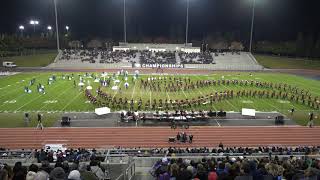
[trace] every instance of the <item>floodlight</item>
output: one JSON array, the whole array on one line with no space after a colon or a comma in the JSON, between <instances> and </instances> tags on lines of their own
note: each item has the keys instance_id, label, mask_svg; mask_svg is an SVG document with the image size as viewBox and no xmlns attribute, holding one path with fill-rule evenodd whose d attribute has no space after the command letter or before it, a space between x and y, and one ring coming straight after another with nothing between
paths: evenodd
<instances>
[{"instance_id":1,"label":"floodlight","mask_svg":"<svg viewBox=\"0 0 320 180\"><path fill-rule=\"evenodd\" d=\"M24 30L24 26L22 25L20 25L19 28L20 30Z\"/></svg>"},{"instance_id":2,"label":"floodlight","mask_svg":"<svg viewBox=\"0 0 320 180\"><path fill-rule=\"evenodd\" d=\"M47 27L48 30L52 30L52 27L50 26Z\"/></svg>"}]
</instances>

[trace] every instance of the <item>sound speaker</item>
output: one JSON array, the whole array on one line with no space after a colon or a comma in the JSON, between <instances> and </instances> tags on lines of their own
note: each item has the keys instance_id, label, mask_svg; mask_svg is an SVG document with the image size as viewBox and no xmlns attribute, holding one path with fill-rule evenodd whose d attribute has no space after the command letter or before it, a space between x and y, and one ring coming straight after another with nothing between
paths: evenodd
<instances>
[{"instance_id":1,"label":"sound speaker","mask_svg":"<svg viewBox=\"0 0 320 180\"><path fill-rule=\"evenodd\" d=\"M275 119L275 125L284 125L284 116L276 116Z\"/></svg>"}]
</instances>

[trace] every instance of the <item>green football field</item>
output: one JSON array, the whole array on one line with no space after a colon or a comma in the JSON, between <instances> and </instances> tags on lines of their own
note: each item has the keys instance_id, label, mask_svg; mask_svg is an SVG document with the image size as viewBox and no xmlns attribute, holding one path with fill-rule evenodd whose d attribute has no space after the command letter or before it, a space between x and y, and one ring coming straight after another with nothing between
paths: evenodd
<instances>
[{"instance_id":1,"label":"green football field","mask_svg":"<svg viewBox=\"0 0 320 180\"><path fill-rule=\"evenodd\" d=\"M259 91L268 90L261 87L230 84L200 87L195 88L191 90L179 90L175 92L166 92L163 83L160 86L161 91L150 90L149 88L143 88L141 84L141 79L145 81L149 78L165 79L168 83L170 78L174 82L174 78L184 82L186 78L195 83L201 80L243 80L265 82L271 82L275 84L283 83L310 92L312 98L316 97L320 97L320 85L319 81L313 80L291 75L272 73L255 73L251 74L247 72L217 72L216 74L204 75L140 75L137 80L133 80L133 75L129 75L127 81L129 84L128 90L124 87L125 79L123 76L114 76L110 73L106 77L102 77L100 73L90 73L88 77L83 73L62 73L53 72L51 73L22 73L11 76L0 78L0 118L6 113L16 113L31 112L35 113L39 111L45 113L80 112L93 112L98 105L93 105L85 96L84 89L89 85L93 87L91 91L92 95L103 101L95 92L101 83L94 82L94 77L101 79L110 78L111 85L108 87L102 87L102 91L108 94L112 99L123 99L134 100L134 107L136 110L138 101L141 97L142 103L151 102L155 100L177 100L194 99L200 96L206 96L216 92L230 91L233 90L234 92L246 90ZM274 111L289 114L288 110L294 107L297 112L294 118L300 124L306 123L307 113L312 111L318 114L319 110L311 107L299 101L291 101L287 99L275 98L261 98L249 96L242 96L238 97L223 99L219 102L209 103L205 103L198 106L193 106L189 109L219 110L240 112L242 108L250 108L267 112ZM36 86L40 84L44 86L44 93L39 93ZM54 75L57 79L48 86L48 79ZM83 79L84 87L79 87L80 77ZM123 107L111 107L114 111L123 109ZM122 90L112 90L112 86L118 86ZM30 89L31 93L24 92L26 86ZM35 79L34 85L30 86L30 80ZM74 76L70 80L66 77L71 77ZM119 83L113 81L118 79Z\"/></svg>"}]
</instances>

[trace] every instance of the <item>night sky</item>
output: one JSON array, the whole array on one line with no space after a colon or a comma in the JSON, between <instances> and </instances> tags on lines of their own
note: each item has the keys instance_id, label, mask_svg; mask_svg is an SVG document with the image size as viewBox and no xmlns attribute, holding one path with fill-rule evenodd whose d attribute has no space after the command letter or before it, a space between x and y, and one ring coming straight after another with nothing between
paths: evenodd
<instances>
[{"instance_id":1,"label":"night sky","mask_svg":"<svg viewBox=\"0 0 320 180\"><path fill-rule=\"evenodd\" d=\"M255 38L259 40L295 40L298 32L304 32L316 34L320 32L320 5L319 0L256 0L256 5ZM100 37L105 38L111 37L121 40L123 32L123 0L58 0L59 23L62 30L65 25L69 25L74 37L79 38L83 38ZM127 0L127 17L128 39L146 36L151 38L162 37L170 38L174 37L184 39L186 7L186 0ZM216 32L234 32L239 39L246 39L250 31L252 0L190 0L190 39L201 39L209 34ZM13 33L17 32L18 25L22 24L26 26L26 31L33 31L28 23L31 18L39 19L42 27L38 28L45 30L46 26L55 24L54 15L53 0L1 0L0 13L0 32Z\"/></svg>"}]
</instances>

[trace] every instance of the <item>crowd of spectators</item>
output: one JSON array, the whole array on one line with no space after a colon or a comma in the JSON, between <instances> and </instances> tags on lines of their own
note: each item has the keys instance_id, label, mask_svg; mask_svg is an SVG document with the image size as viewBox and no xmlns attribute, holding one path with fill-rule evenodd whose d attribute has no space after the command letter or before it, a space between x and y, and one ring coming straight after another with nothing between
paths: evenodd
<instances>
[{"instance_id":1,"label":"crowd of spectators","mask_svg":"<svg viewBox=\"0 0 320 180\"><path fill-rule=\"evenodd\" d=\"M123 51L115 51L100 49L66 49L62 51L62 54L60 60L70 61L68 60L81 60L81 62L84 62L97 63L95 62L104 63L137 62L140 58L140 64L176 64L177 62L176 56L175 52L154 52L146 50L142 51L133 50ZM180 59L182 64L215 64L213 57L209 52L195 53L187 53L179 52Z\"/></svg>"},{"instance_id":2,"label":"crowd of spectators","mask_svg":"<svg viewBox=\"0 0 320 180\"><path fill-rule=\"evenodd\" d=\"M144 51L140 51L141 56L140 57L140 64L176 64L176 61L175 52L160 52Z\"/></svg>"},{"instance_id":3,"label":"crowd of spectators","mask_svg":"<svg viewBox=\"0 0 320 180\"><path fill-rule=\"evenodd\" d=\"M316 180L320 178L320 159L310 158L299 158L293 156L280 158L277 156L270 158L271 157L257 158L247 158L242 156L238 157L230 157L228 156L224 158L203 158L200 160L192 160L179 158L177 159L173 159L163 158L154 164L152 168L151 174L159 180L265 180L278 180L282 179L291 180L299 180L303 179Z\"/></svg>"},{"instance_id":4,"label":"crowd of spectators","mask_svg":"<svg viewBox=\"0 0 320 180\"><path fill-rule=\"evenodd\" d=\"M183 154L198 153L204 153L221 155L228 154L237 154L245 156L247 155L258 154L263 154L274 155L272 154L281 155L296 155L294 154L310 155L319 154L320 152L320 147L314 147L316 146L310 147L306 146L294 147L283 147L279 146L265 147L224 147L222 143L220 143L218 148L209 148L205 147L199 148L179 148L171 147L167 149L165 148L159 148L153 149L150 151L154 154L165 154L168 156L174 156L178 154L185 153Z\"/></svg>"},{"instance_id":5,"label":"crowd of spectators","mask_svg":"<svg viewBox=\"0 0 320 180\"><path fill-rule=\"evenodd\" d=\"M214 64L214 60L212 55L208 52L196 53L185 53L181 52L179 53L180 59L182 64Z\"/></svg>"},{"instance_id":6,"label":"crowd of spectators","mask_svg":"<svg viewBox=\"0 0 320 180\"><path fill-rule=\"evenodd\" d=\"M52 167L48 161L42 161L40 168L37 164L32 164L28 167L24 166L21 162L16 162L13 168L6 164L1 164L0 169L0 179L3 180L63 180L101 180L108 179L109 175L108 171L102 166L101 167L100 161L92 159L90 162L90 164L75 162L70 165L67 161L62 162L60 161L56 162Z\"/></svg>"},{"instance_id":7,"label":"crowd of spectators","mask_svg":"<svg viewBox=\"0 0 320 180\"><path fill-rule=\"evenodd\" d=\"M135 59L137 55L137 51L131 50L127 50L129 51L102 51L101 54L101 60L98 62L103 63L113 63L128 62L132 62L132 59Z\"/></svg>"},{"instance_id":8,"label":"crowd of spectators","mask_svg":"<svg viewBox=\"0 0 320 180\"><path fill-rule=\"evenodd\" d=\"M112 51L108 50L90 49L82 50L66 49L62 51L62 54L59 60L66 60L64 61L77 60L82 62L97 63L95 62L102 63L113 63L128 62L132 62L134 58L135 59L137 55L136 56L137 51L132 51L134 50L128 51Z\"/></svg>"}]
</instances>

